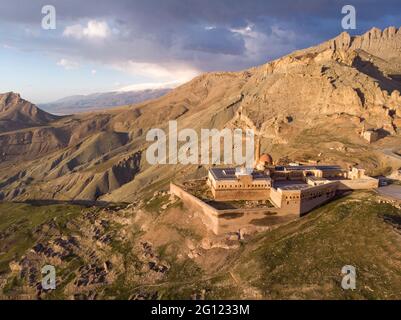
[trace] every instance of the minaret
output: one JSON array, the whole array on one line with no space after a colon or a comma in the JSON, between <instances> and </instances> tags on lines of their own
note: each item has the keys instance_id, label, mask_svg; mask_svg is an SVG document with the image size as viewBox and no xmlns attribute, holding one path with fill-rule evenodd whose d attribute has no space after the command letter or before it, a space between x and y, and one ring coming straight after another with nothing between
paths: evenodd
<instances>
[{"instance_id":1,"label":"minaret","mask_svg":"<svg viewBox=\"0 0 401 320\"><path fill-rule=\"evenodd\" d=\"M259 162L260 158L260 136L258 135L256 140L255 153L255 168Z\"/></svg>"}]
</instances>

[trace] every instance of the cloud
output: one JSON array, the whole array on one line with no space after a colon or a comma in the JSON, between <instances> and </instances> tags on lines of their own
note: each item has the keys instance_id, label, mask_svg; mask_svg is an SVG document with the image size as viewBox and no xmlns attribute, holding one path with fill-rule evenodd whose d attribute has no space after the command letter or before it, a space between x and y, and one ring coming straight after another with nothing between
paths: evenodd
<instances>
[{"instance_id":1,"label":"cloud","mask_svg":"<svg viewBox=\"0 0 401 320\"><path fill-rule=\"evenodd\" d=\"M93 69L92 71L91 69L91 74L94 75L98 74L97 73L97 70Z\"/></svg>"},{"instance_id":2,"label":"cloud","mask_svg":"<svg viewBox=\"0 0 401 320\"><path fill-rule=\"evenodd\" d=\"M57 65L62 67L67 70L69 70L74 69L79 67L79 64L73 61L68 60L63 58L57 62Z\"/></svg>"},{"instance_id":3,"label":"cloud","mask_svg":"<svg viewBox=\"0 0 401 320\"><path fill-rule=\"evenodd\" d=\"M245 44L245 53L249 58L250 60L259 61L263 59L268 54L273 57L279 56L283 52L289 52L296 49L296 33L290 29L285 29L277 25L272 25L269 32L264 32L259 30L252 24L245 27L236 29L231 29L231 31L240 35L243 37Z\"/></svg>"},{"instance_id":4,"label":"cloud","mask_svg":"<svg viewBox=\"0 0 401 320\"><path fill-rule=\"evenodd\" d=\"M89 39L103 39L109 37L111 33L111 30L106 21L89 20L86 26L83 26L80 24L71 25L66 27L63 33L64 37L70 37L78 39L86 38Z\"/></svg>"},{"instance_id":5,"label":"cloud","mask_svg":"<svg viewBox=\"0 0 401 320\"><path fill-rule=\"evenodd\" d=\"M222 27L201 27L197 25L191 27L187 35L182 36L182 49L187 50L216 54L233 55L240 55L244 53L245 45L243 38L234 32Z\"/></svg>"},{"instance_id":6,"label":"cloud","mask_svg":"<svg viewBox=\"0 0 401 320\"><path fill-rule=\"evenodd\" d=\"M7 44L2 44L2 47L5 49L11 50L12 49L17 49L13 46L11 46Z\"/></svg>"},{"instance_id":7,"label":"cloud","mask_svg":"<svg viewBox=\"0 0 401 320\"><path fill-rule=\"evenodd\" d=\"M254 0L247 2L240 0L162 0L121 0L117 1L101 0L51 0L57 11L57 25L60 29L53 32L45 32L39 28L38 17L44 0L36 1L15 0L11 1L0 1L0 38L9 45L17 47L20 51L43 53L63 58L68 61L84 61L91 65L110 67L142 78L145 83L162 83L189 79L201 72L220 70L239 70L262 64L295 50L318 44L341 33L342 5L349 4L349 0L311 0L305 1L283 0ZM395 23L398 27L401 20L401 7L398 0L383 0L379 7L376 0L353 0L352 4L357 8L357 29L353 33L361 34L374 26L382 28ZM36 32L34 37L23 31L27 28Z\"/></svg>"},{"instance_id":8,"label":"cloud","mask_svg":"<svg viewBox=\"0 0 401 320\"><path fill-rule=\"evenodd\" d=\"M190 80L196 76L200 73L200 71L190 66L176 63L163 65L154 63L135 62L135 61L130 60L125 62L117 64L114 67L119 70L131 73L132 75L144 77L157 80L172 81L176 81L181 83Z\"/></svg>"},{"instance_id":9,"label":"cloud","mask_svg":"<svg viewBox=\"0 0 401 320\"><path fill-rule=\"evenodd\" d=\"M185 82L179 81L173 81L169 82L165 82L161 83L154 82L156 83L143 83L135 84L123 87L117 90L118 92L122 92L139 91L151 89L171 89L176 87L184 83Z\"/></svg>"}]
</instances>

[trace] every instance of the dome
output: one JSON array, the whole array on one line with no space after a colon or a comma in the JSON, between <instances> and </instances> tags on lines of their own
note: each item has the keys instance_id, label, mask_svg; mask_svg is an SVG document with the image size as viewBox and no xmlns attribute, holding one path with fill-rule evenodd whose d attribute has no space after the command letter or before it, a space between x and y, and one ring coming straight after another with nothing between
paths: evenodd
<instances>
[{"instance_id":1,"label":"dome","mask_svg":"<svg viewBox=\"0 0 401 320\"><path fill-rule=\"evenodd\" d=\"M269 165L273 164L273 161L272 157L268 154L263 154L260 156L259 163L267 165Z\"/></svg>"}]
</instances>

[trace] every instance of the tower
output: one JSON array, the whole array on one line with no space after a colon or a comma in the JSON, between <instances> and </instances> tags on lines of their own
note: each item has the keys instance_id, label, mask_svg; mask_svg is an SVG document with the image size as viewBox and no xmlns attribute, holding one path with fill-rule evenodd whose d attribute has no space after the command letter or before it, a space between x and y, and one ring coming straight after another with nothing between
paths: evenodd
<instances>
[{"instance_id":1,"label":"tower","mask_svg":"<svg viewBox=\"0 0 401 320\"><path fill-rule=\"evenodd\" d=\"M258 135L256 139L255 150L255 166L259 163L260 157L260 136Z\"/></svg>"}]
</instances>

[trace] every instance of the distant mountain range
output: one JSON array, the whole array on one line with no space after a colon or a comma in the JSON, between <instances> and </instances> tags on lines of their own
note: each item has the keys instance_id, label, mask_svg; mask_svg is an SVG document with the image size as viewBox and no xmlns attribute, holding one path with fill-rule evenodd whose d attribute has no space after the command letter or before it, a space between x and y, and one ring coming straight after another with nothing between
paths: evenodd
<instances>
[{"instance_id":1,"label":"distant mountain range","mask_svg":"<svg viewBox=\"0 0 401 320\"><path fill-rule=\"evenodd\" d=\"M79 95L69 96L53 102L39 105L39 107L46 111L58 114L70 114L93 111L110 107L135 104L141 102L158 98L168 93L171 89L167 88L161 88L159 89L151 89L131 91L118 91L114 92L98 93L87 95Z\"/></svg>"}]
</instances>

